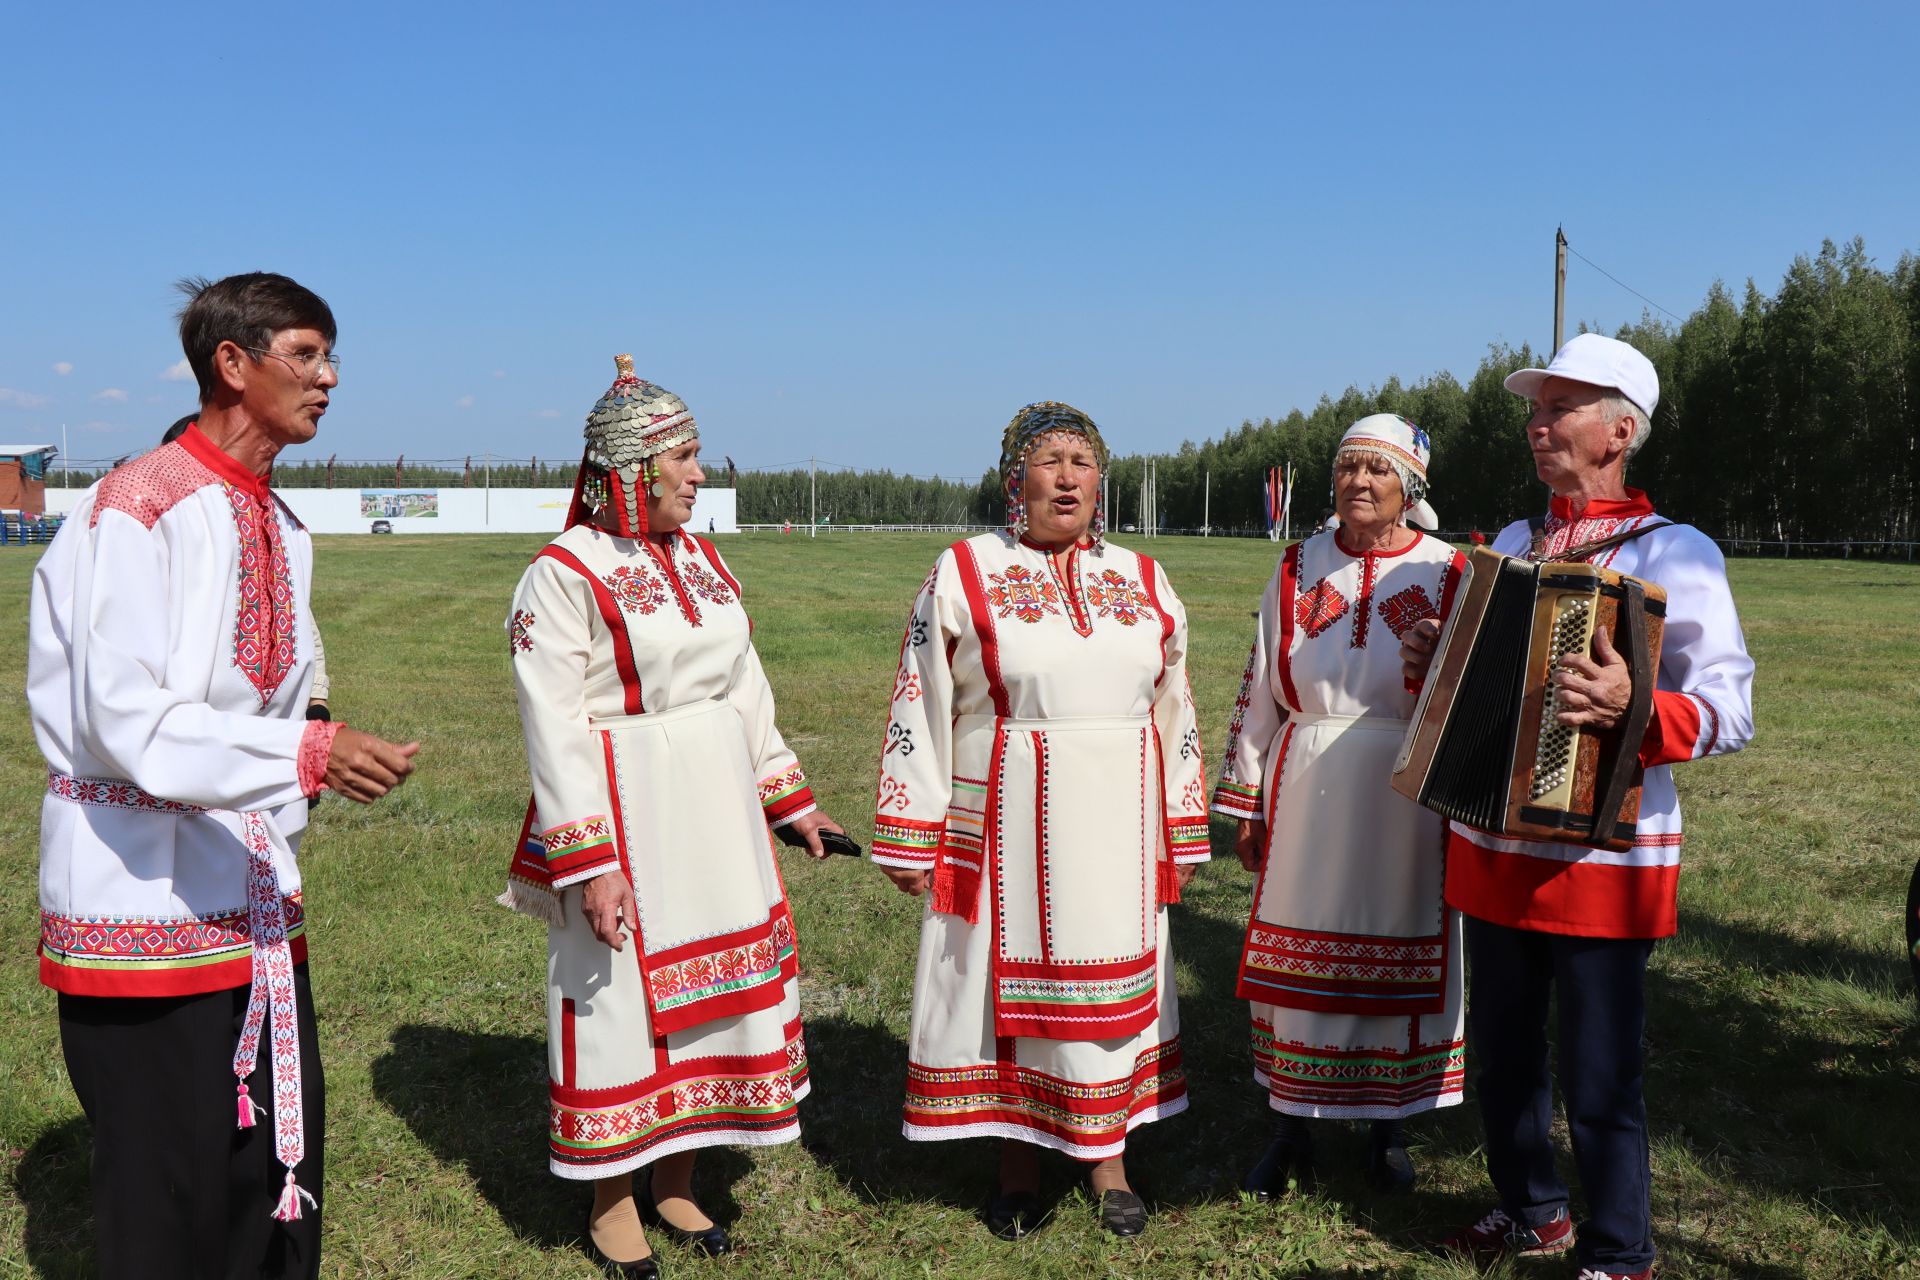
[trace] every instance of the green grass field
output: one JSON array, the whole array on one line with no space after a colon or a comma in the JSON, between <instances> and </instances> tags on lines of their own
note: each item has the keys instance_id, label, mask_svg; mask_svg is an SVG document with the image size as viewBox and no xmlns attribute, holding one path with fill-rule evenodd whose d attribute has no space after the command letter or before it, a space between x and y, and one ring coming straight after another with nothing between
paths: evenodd
<instances>
[{"instance_id":1,"label":"green grass field","mask_svg":"<svg viewBox=\"0 0 1920 1280\"><path fill-rule=\"evenodd\" d=\"M1656 1231L1666 1277L1920 1276L1920 1042L1900 928L1906 882L1915 857L1920 568L1852 562L1736 562L1732 575L1757 670L1758 740L1745 754L1680 769L1688 826L1679 936L1655 950L1648 1034ZM534 537L321 538L315 604L327 636L336 715L392 739L421 738L420 773L394 800L368 809L326 800L304 847L316 996L329 1086L327 1276L587 1277L596 1273L579 1246L587 1193L545 1172L543 939L537 926L492 904L528 789L500 620ZM1074 1167L1057 1158L1045 1166L1055 1218L1020 1245L991 1240L977 1221L996 1167L991 1144L907 1145L897 1128L919 904L900 896L870 864L787 857L784 868L802 935L803 1001L815 1083L799 1144L753 1153L708 1151L697 1179L703 1199L745 1248L727 1263L662 1248L672 1276L1293 1276L1466 1277L1469 1269L1424 1255L1423 1245L1489 1206L1472 1104L1414 1122L1422 1181L1413 1196L1385 1202L1365 1190L1358 1132L1326 1134L1321 1193L1270 1207L1242 1203L1234 1188L1263 1143L1268 1114L1250 1079L1245 1011L1231 987L1250 888L1215 824L1217 851L1173 916L1192 1110L1136 1132L1128 1166L1157 1215L1140 1242L1115 1242L1098 1231ZM36 838L43 775L22 696L30 550L0 556L0 1121L0 1275L92 1275L85 1131L61 1064L52 993L37 985ZM786 731L828 809L866 843L879 738L906 604L944 539L911 535L745 536L722 543L745 588ZM1210 753L1218 751L1274 548L1267 542L1169 539L1154 544L1193 618L1192 677ZM1513 1274L1572 1275L1565 1262Z\"/></svg>"}]
</instances>

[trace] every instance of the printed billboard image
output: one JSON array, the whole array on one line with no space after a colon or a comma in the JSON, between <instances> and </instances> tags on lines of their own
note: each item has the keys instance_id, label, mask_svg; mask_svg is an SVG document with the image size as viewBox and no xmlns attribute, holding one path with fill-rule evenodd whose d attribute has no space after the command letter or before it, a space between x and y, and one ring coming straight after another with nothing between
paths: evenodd
<instances>
[{"instance_id":1,"label":"printed billboard image","mask_svg":"<svg viewBox=\"0 0 1920 1280\"><path fill-rule=\"evenodd\" d=\"M363 489L360 493L361 518L416 518L439 517L439 495L437 490Z\"/></svg>"}]
</instances>

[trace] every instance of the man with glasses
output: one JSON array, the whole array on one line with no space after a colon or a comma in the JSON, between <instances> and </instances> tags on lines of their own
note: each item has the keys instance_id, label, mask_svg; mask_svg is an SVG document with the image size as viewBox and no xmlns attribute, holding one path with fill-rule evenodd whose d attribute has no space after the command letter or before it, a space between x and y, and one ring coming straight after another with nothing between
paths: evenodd
<instances>
[{"instance_id":1,"label":"man with glasses","mask_svg":"<svg viewBox=\"0 0 1920 1280\"><path fill-rule=\"evenodd\" d=\"M324 1111L296 856L310 800L325 788L367 804L410 775L418 743L397 745L340 724L306 719L316 637L308 611L312 541L267 485L279 450L312 439L338 380L334 320L324 300L285 276L255 272L218 281L183 281L182 343L200 388L201 413L175 440L111 472L85 494L35 570L31 595L27 698L49 775L41 828L42 980L58 992L62 1045L73 1087L93 1127L92 1187L99 1274L317 1276Z\"/></svg>"}]
</instances>

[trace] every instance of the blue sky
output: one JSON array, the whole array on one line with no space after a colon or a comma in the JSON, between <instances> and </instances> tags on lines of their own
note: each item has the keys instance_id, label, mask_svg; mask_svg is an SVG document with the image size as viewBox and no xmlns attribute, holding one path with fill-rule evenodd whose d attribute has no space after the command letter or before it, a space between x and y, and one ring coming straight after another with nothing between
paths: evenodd
<instances>
[{"instance_id":1,"label":"blue sky","mask_svg":"<svg viewBox=\"0 0 1920 1280\"><path fill-rule=\"evenodd\" d=\"M1118 451L1172 448L1385 376L1471 371L1490 342L1550 342L1552 232L1653 300L1686 315L1715 278L1773 288L1794 255L1857 234L1884 266L1917 249L1920 6L1424 5L835 4L16 6L8 13L0 118L0 441L57 441L64 422L75 459L137 451L195 402L172 328L177 276L280 269L327 296L340 320L344 379L309 457L578 456L580 423L622 350L694 408L708 453L757 467L803 459L973 477L992 463L1003 423L1025 401L1063 398L1091 412ZM1637 319L1644 303L1576 259L1569 273L1569 328Z\"/></svg>"}]
</instances>

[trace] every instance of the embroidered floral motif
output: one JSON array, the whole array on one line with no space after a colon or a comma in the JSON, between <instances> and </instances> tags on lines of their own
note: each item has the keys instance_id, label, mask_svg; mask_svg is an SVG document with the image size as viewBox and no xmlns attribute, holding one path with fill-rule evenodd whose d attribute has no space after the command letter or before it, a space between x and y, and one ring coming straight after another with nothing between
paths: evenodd
<instances>
[{"instance_id":1,"label":"embroidered floral motif","mask_svg":"<svg viewBox=\"0 0 1920 1280\"><path fill-rule=\"evenodd\" d=\"M239 546L237 595L239 599L232 660L258 691L263 707L269 702L293 666L295 657L294 590L276 509L223 480L235 520Z\"/></svg>"},{"instance_id":2,"label":"embroidered floral motif","mask_svg":"<svg viewBox=\"0 0 1920 1280\"><path fill-rule=\"evenodd\" d=\"M713 604L724 605L732 602L736 598L725 582L699 562L693 561L680 570L681 579L699 597Z\"/></svg>"},{"instance_id":3,"label":"embroidered floral motif","mask_svg":"<svg viewBox=\"0 0 1920 1280\"><path fill-rule=\"evenodd\" d=\"M987 600L996 609L998 618L1014 617L1025 623L1038 622L1048 615L1060 615L1059 590L1053 582L1023 565L1010 565L1003 574L989 574L988 578L994 585L986 591Z\"/></svg>"},{"instance_id":4,"label":"embroidered floral motif","mask_svg":"<svg viewBox=\"0 0 1920 1280\"><path fill-rule=\"evenodd\" d=\"M625 612L650 615L667 600L665 584L643 567L634 565L622 565L601 579Z\"/></svg>"},{"instance_id":5,"label":"embroidered floral motif","mask_svg":"<svg viewBox=\"0 0 1920 1280\"><path fill-rule=\"evenodd\" d=\"M1415 584L1379 602L1378 609L1382 619L1397 639L1404 637L1405 633L1422 620L1439 617L1438 610L1422 586Z\"/></svg>"},{"instance_id":6,"label":"embroidered floral motif","mask_svg":"<svg viewBox=\"0 0 1920 1280\"><path fill-rule=\"evenodd\" d=\"M1329 580L1323 578L1308 590L1300 594L1295 602L1295 621L1310 638L1318 637L1348 612L1349 605L1346 599Z\"/></svg>"},{"instance_id":7,"label":"embroidered floral motif","mask_svg":"<svg viewBox=\"0 0 1920 1280\"><path fill-rule=\"evenodd\" d=\"M882 755L891 754L897 750L903 757L911 755L915 749L910 728L895 722L889 724L886 744Z\"/></svg>"},{"instance_id":8,"label":"embroidered floral motif","mask_svg":"<svg viewBox=\"0 0 1920 1280\"><path fill-rule=\"evenodd\" d=\"M530 651L532 647L530 632L536 620L535 614L527 610L515 610L509 623L509 636L510 654Z\"/></svg>"},{"instance_id":9,"label":"embroidered floral motif","mask_svg":"<svg viewBox=\"0 0 1920 1280\"><path fill-rule=\"evenodd\" d=\"M189 814L206 812L201 807L156 797L129 782L71 777L50 767L47 772L47 788L49 792L63 799L76 803L176 814Z\"/></svg>"},{"instance_id":10,"label":"embroidered floral motif","mask_svg":"<svg viewBox=\"0 0 1920 1280\"><path fill-rule=\"evenodd\" d=\"M909 621L909 638L911 646L917 648L923 646L927 641L929 634L928 622L916 613Z\"/></svg>"},{"instance_id":11,"label":"embroidered floral motif","mask_svg":"<svg viewBox=\"0 0 1920 1280\"><path fill-rule=\"evenodd\" d=\"M922 695L922 687L919 675L902 669L898 674L891 701L904 701L910 703L918 700Z\"/></svg>"},{"instance_id":12,"label":"embroidered floral motif","mask_svg":"<svg viewBox=\"0 0 1920 1280\"><path fill-rule=\"evenodd\" d=\"M1249 657L1231 718L1223 765L1222 782L1231 776L1238 745L1244 729L1245 718L1252 701L1252 692L1258 657L1258 641L1250 648Z\"/></svg>"},{"instance_id":13,"label":"embroidered floral motif","mask_svg":"<svg viewBox=\"0 0 1920 1280\"><path fill-rule=\"evenodd\" d=\"M1196 777L1188 782L1184 788L1182 796L1184 807L1190 810L1205 809L1205 790L1202 780Z\"/></svg>"},{"instance_id":14,"label":"embroidered floral motif","mask_svg":"<svg viewBox=\"0 0 1920 1280\"><path fill-rule=\"evenodd\" d=\"M1125 626L1133 626L1144 616L1156 613L1150 597L1140 588L1138 583L1113 569L1107 569L1092 579L1087 585L1086 598L1100 617L1110 617Z\"/></svg>"}]
</instances>

